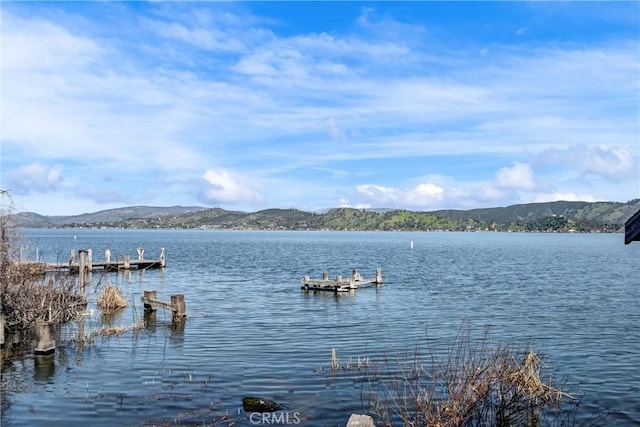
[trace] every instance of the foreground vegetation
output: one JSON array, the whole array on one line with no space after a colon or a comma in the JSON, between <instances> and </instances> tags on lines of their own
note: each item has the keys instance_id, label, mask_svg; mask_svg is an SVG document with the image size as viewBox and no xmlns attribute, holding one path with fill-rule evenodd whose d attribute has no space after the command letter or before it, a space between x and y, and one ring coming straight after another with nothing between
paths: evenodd
<instances>
[{"instance_id":1,"label":"foreground vegetation","mask_svg":"<svg viewBox=\"0 0 640 427\"><path fill-rule=\"evenodd\" d=\"M366 363L348 361L343 368L333 355L332 362L332 375L340 368L362 383L362 400L364 409L376 419L376 425L389 426L499 426L587 426L604 425L604 417L598 414L578 414L582 396L565 391L563 385L555 382L541 354L531 347L522 352L507 344L490 344L487 330L481 339L472 340L469 324L464 324L453 343L442 352L432 345L426 349L416 348L413 352L371 363L367 357Z\"/></svg>"},{"instance_id":2,"label":"foreground vegetation","mask_svg":"<svg viewBox=\"0 0 640 427\"><path fill-rule=\"evenodd\" d=\"M12 331L18 331L27 336L32 332L33 326L39 322L50 322L56 324L66 323L76 318L78 311L82 311L86 305L86 301L83 295L79 293L76 283L67 276L52 277L45 279L44 272L44 264L35 262L20 262L18 252L22 241L17 227L12 220L11 216L0 211L0 314L3 316L6 328Z\"/></svg>"},{"instance_id":3,"label":"foreground vegetation","mask_svg":"<svg viewBox=\"0 0 640 427\"><path fill-rule=\"evenodd\" d=\"M81 290L77 278L67 274L45 274L45 264L41 262L24 262L20 260L20 249L28 245L21 236L14 217L8 213L8 209L0 207L0 313L6 333L20 336L23 344L28 343L33 335L35 325L42 322L58 325L74 321L81 317L87 306L87 301L84 294ZM97 303L103 313L112 313L126 306L126 301L120 290L111 285L106 285ZM0 190L0 196L7 196L6 192Z\"/></svg>"}]
</instances>

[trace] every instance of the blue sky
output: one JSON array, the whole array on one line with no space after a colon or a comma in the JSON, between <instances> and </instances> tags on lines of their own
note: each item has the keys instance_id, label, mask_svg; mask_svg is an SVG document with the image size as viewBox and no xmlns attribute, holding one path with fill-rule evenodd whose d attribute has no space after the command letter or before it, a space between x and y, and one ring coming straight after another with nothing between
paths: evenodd
<instances>
[{"instance_id":1,"label":"blue sky","mask_svg":"<svg viewBox=\"0 0 640 427\"><path fill-rule=\"evenodd\" d=\"M337 206L402 208L420 211L490 207L559 200L626 201L640 197L639 157L640 123L640 2L144 2L1 2L2 59L0 188L10 191L13 209L51 215L69 215L131 205L194 205L247 211L292 207L310 211Z\"/></svg>"}]
</instances>

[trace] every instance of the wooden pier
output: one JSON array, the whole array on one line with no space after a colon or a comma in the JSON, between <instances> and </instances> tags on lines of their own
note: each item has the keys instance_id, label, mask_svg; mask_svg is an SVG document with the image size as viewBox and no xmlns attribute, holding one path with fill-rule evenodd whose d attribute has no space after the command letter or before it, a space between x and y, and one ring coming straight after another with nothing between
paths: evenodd
<instances>
[{"instance_id":1,"label":"wooden pier","mask_svg":"<svg viewBox=\"0 0 640 427\"><path fill-rule=\"evenodd\" d=\"M378 285L382 284L382 274L381 269L376 269L376 275L374 278L366 279L361 276L357 269L353 269L351 276L345 280L340 274L334 279L329 279L329 275L328 272L323 272L323 279L312 279L306 276L302 279L302 289L306 291L312 290L315 291L346 292L357 289L360 287L368 285Z\"/></svg>"},{"instance_id":2,"label":"wooden pier","mask_svg":"<svg viewBox=\"0 0 640 427\"><path fill-rule=\"evenodd\" d=\"M104 261L94 261L92 249L71 250L70 258L68 263L48 263L46 266L46 271L65 271L71 274L79 274L80 271L87 272L91 272L100 270L105 271L114 271L138 269L138 270L149 269L164 268L166 265L165 248L161 248L159 259L144 259L144 249L141 247L137 247L138 259L133 261L129 255L124 255L121 259L111 260L111 252L109 249L105 250Z\"/></svg>"}]
</instances>

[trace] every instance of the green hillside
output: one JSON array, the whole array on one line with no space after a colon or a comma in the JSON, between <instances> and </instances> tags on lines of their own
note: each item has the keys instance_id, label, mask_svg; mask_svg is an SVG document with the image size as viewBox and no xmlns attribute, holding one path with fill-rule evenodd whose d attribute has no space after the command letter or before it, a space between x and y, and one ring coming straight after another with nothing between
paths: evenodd
<instances>
[{"instance_id":1,"label":"green hillside","mask_svg":"<svg viewBox=\"0 0 640 427\"><path fill-rule=\"evenodd\" d=\"M15 215L20 223L20 218L28 220L26 226L103 227L131 228L224 229L301 230L365 230L410 231L450 230L459 231L511 231L534 232L620 232L624 230L624 223L640 209L640 198L625 203L613 202L555 202L522 204L505 207L464 210L445 210L422 212L403 210L336 208L320 214L293 209L268 209L250 213L214 208L210 209L194 207L153 208L147 207L125 208L72 217L48 217L30 213Z\"/></svg>"}]
</instances>

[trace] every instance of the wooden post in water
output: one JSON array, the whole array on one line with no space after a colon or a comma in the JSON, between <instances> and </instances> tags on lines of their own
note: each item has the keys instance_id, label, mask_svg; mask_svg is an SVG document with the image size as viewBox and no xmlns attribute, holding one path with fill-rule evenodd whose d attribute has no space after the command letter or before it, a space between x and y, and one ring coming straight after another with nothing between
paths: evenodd
<instances>
[{"instance_id":1,"label":"wooden post in water","mask_svg":"<svg viewBox=\"0 0 640 427\"><path fill-rule=\"evenodd\" d=\"M131 269L130 262L130 255L124 255L123 259L124 263L123 262L123 267L125 270L129 270Z\"/></svg>"},{"instance_id":2,"label":"wooden post in water","mask_svg":"<svg viewBox=\"0 0 640 427\"><path fill-rule=\"evenodd\" d=\"M105 252L105 262L110 263L111 253L110 249L106 249Z\"/></svg>"},{"instance_id":3,"label":"wooden post in water","mask_svg":"<svg viewBox=\"0 0 640 427\"><path fill-rule=\"evenodd\" d=\"M161 248L160 255L160 267L163 268L165 267L166 263L165 252L165 248Z\"/></svg>"},{"instance_id":4,"label":"wooden post in water","mask_svg":"<svg viewBox=\"0 0 640 427\"><path fill-rule=\"evenodd\" d=\"M70 254L70 258L69 262L70 266L76 262L76 251L75 249L71 249Z\"/></svg>"},{"instance_id":5,"label":"wooden post in water","mask_svg":"<svg viewBox=\"0 0 640 427\"><path fill-rule=\"evenodd\" d=\"M34 351L36 355L44 355L54 353L56 344L55 339L55 324L51 322L37 322L35 328L35 332L36 342L35 346Z\"/></svg>"},{"instance_id":6,"label":"wooden post in water","mask_svg":"<svg viewBox=\"0 0 640 427\"><path fill-rule=\"evenodd\" d=\"M144 252L144 248L143 247L139 247L137 248L138 256L138 260L141 261L144 259L143 256Z\"/></svg>"},{"instance_id":7,"label":"wooden post in water","mask_svg":"<svg viewBox=\"0 0 640 427\"><path fill-rule=\"evenodd\" d=\"M173 320L175 321L184 320L186 317L186 305L184 299L184 294L171 295L171 304L173 307Z\"/></svg>"},{"instance_id":8,"label":"wooden post in water","mask_svg":"<svg viewBox=\"0 0 640 427\"><path fill-rule=\"evenodd\" d=\"M382 273L380 268L377 268L376 271L376 279L375 283L378 285L383 283L382 278Z\"/></svg>"},{"instance_id":9,"label":"wooden post in water","mask_svg":"<svg viewBox=\"0 0 640 427\"><path fill-rule=\"evenodd\" d=\"M87 249L87 259L86 266L87 272L92 272L93 270L93 264L92 253L92 249Z\"/></svg>"},{"instance_id":10,"label":"wooden post in water","mask_svg":"<svg viewBox=\"0 0 640 427\"><path fill-rule=\"evenodd\" d=\"M83 296L84 295L85 289L85 252L84 250L80 250L78 251L79 263L79 267L78 271L79 277L79 282L80 292Z\"/></svg>"},{"instance_id":11,"label":"wooden post in water","mask_svg":"<svg viewBox=\"0 0 640 427\"><path fill-rule=\"evenodd\" d=\"M5 318L3 314L0 314L0 348L4 348L5 340Z\"/></svg>"},{"instance_id":12,"label":"wooden post in water","mask_svg":"<svg viewBox=\"0 0 640 427\"><path fill-rule=\"evenodd\" d=\"M156 300L157 298L157 293L155 290L149 291L145 290L144 292L143 299L144 311L147 312L151 312L156 311L156 304L153 303L148 301L149 299L152 300Z\"/></svg>"},{"instance_id":13,"label":"wooden post in water","mask_svg":"<svg viewBox=\"0 0 640 427\"><path fill-rule=\"evenodd\" d=\"M353 269L352 272L352 274L349 281L349 289L357 289L357 282L359 278L359 274L357 269Z\"/></svg>"},{"instance_id":14,"label":"wooden post in water","mask_svg":"<svg viewBox=\"0 0 640 427\"><path fill-rule=\"evenodd\" d=\"M326 281L329 280L329 273L327 272L323 272L323 275L322 280Z\"/></svg>"}]
</instances>

